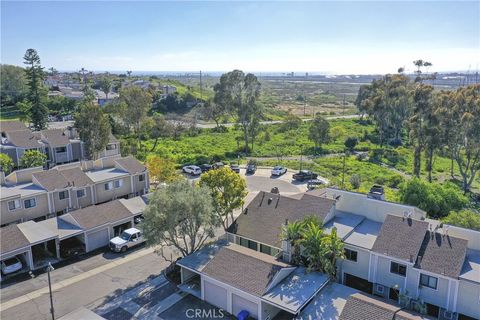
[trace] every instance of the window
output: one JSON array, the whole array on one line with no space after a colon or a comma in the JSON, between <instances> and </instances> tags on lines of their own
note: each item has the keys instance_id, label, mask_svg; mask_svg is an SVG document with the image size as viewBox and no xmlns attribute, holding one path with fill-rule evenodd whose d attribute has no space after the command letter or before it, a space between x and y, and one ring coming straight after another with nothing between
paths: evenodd
<instances>
[{"instance_id":1,"label":"window","mask_svg":"<svg viewBox=\"0 0 480 320\"><path fill-rule=\"evenodd\" d=\"M115 144L109 144L106 146L106 150L113 150L117 149L117 145Z\"/></svg>"},{"instance_id":2,"label":"window","mask_svg":"<svg viewBox=\"0 0 480 320\"><path fill-rule=\"evenodd\" d=\"M31 198L31 199L24 200L24 206L27 210L27 208L31 208L36 206L36 202L35 198Z\"/></svg>"},{"instance_id":3,"label":"window","mask_svg":"<svg viewBox=\"0 0 480 320\"><path fill-rule=\"evenodd\" d=\"M145 176L146 175L142 174L140 175L139 176L139 181L141 182L145 180Z\"/></svg>"},{"instance_id":4,"label":"window","mask_svg":"<svg viewBox=\"0 0 480 320\"><path fill-rule=\"evenodd\" d=\"M8 209L11 211L15 210L19 208L20 208L21 204L20 200L13 200L8 202Z\"/></svg>"},{"instance_id":5,"label":"window","mask_svg":"<svg viewBox=\"0 0 480 320\"><path fill-rule=\"evenodd\" d=\"M69 197L68 191L63 191L59 192L59 199L61 200L66 199L70 198Z\"/></svg>"},{"instance_id":6,"label":"window","mask_svg":"<svg viewBox=\"0 0 480 320\"><path fill-rule=\"evenodd\" d=\"M77 198L81 198L85 197L86 193L85 194L85 189L81 189L76 191L77 197Z\"/></svg>"},{"instance_id":7,"label":"window","mask_svg":"<svg viewBox=\"0 0 480 320\"><path fill-rule=\"evenodd\" d=\"M260 244L260 250L261 252L266 254L271 255L271 251L272 251L270 246L265 246L267 245Z\"/></svg>"},{"instance_id":8,"label":"window","mask_svg":"<svg viewBox=\"0 0 480 320\"><path fill-rule=\"evenodd\" d=\"M406 265L403 265L395 262L391 262L390 272L396 274L403 276L406 276Z\"/></svg>"},{"instance_id":9,"label":"window","mask_svg":"<svg viewBox=\"0 0 480 320\"><path fill-rule=\"evenodd\" d=\"M423 274L421 274L420 277L420 285L423 286L428 287L433 289L437 289L437 283L438 279L435 277L430 276Z\"/></svg>"},{"instance_id":10,"label":"window","mask_svg":"<svg viewBox=\"0 0 480 320\"><path fill-rule=\"evenodd\" d=\"M121 179L119 180L115 180L114 182L115 188L119 188L123 186L123 180Z\"/></svg>"},{"instance_id":11,"label":"window","mask_svg":"<svg viewBox=\"0 0 480 320\"><path fill-rule=\"evenodd\" d=\"M66 147L64 146L62 147L56 147L55 149L57 154L58 153L62 153L66 152Z\"/></svg>"},{"instance_id":12,"label":"window","mask_svg":"<svg viewBox=\"0 0 480 320\"><path fill-rule=\"evenodd\" d=\"M243 238L240 238L240 245L251 249L257 251L257 243L253 241L248 240Z\"/></svg>"},{"instance_id":13,"label":"window","mask_svg":"<svg viewBox=\"0 0 480 320\"><path fill-rule=\"evenodd\" d=\"M345 253L346 259L352 261L357 262L357 252L349 249L345 249Z\"/></svg>"},{"instance_id":14,"label":"window","mask_svg":"<svg viewBox=\"0 0 480 320\"><path fill-rule=\"evenodd\" d=\"M105 186L105 190L109 190L113 189L113 182L109 181L111 182L105 183L104 188Z\"/></svg>"}]
</instances>

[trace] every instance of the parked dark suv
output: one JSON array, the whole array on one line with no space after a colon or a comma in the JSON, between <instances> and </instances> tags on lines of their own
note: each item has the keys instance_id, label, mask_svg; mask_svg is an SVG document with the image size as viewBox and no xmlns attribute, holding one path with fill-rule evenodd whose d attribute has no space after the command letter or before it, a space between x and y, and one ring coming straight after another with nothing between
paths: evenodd
<instances>
[{"instance_id":1,"label":"parked dark suv","mask_svg":"<svg viewBox=\"0 0 480 320\"><path fill-rule=\"evenodd\" d=\"M313 171L306 170L302 170L293 175L293 179L297 180L298 181L302 181L316 179L318 176L318 174L311 172Z\"/></svg>"},{"instance_id":2,"label":"parked dark suv","mask_svg":"<svg viewBox=\"0 0 480 320\"><path fill-rule=\"evenodd\" d=\"M254 174L256 172L257 168L256 164L248 164L246 168L246 173L249 174Z\"/></svg>"},{"instance_id":3,"label":"parked dark suv","mask_svg":"<svg viewBox=\"0 0 480 320\"><path fill-rule=\"evenodd\" d=\"M202 173L205 172L209 171L214 168L213 167L213 166L209 164L202 164L198 166L201 168Z\"/></svg>"},{"instance_id":4,"label":"parked dark suv","mask_svg":"<svg viewBox=\"0 0 480 320\"><path fill-rule=\"evenodd\" d=\"M231 166L230 164L230 169L236 173L240 173L240 167L237 165L232 164Z\"/></svg>"}]
</instances>

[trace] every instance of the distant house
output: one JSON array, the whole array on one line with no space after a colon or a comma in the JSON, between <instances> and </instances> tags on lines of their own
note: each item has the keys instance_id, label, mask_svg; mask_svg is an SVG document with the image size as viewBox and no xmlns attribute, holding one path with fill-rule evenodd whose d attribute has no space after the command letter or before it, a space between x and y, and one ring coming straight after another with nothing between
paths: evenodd
<instances>
[{"instance_id":1,"label":"distant house","mask_svg":"<svg viewBox=\"0 0 480 320\"><path fill-rule=\"evenodd\" d=\"M99 90L95 90L95 92L97 99L97 103L102 107L106 104L111 102L119 97L119 94L117 93L112 92L108 93L108 98L106 95L103 91Z\"/></svg>"},{"instance_id":2,"label":"distant house","mask_svg":"<svg viewBox=\"0 0 480 320\"><path fill-rule=\"evenodd\" d=\"M26 150L37 150L47 155L47 161L46 166L50 167L61 164L83 160L86 158L83 143L79 138L74 128L63 129L50 129L39 131L33 131L29 129L20 121L2 121L0 124L1 137L0 152L9 155L12 159L17 167L20 165L20 159ZM100 157L111 156L120 154L120 143L114 136L110 134L110 139L104 151L100 152L97 156Z\"/></svg>"}]
</instances>

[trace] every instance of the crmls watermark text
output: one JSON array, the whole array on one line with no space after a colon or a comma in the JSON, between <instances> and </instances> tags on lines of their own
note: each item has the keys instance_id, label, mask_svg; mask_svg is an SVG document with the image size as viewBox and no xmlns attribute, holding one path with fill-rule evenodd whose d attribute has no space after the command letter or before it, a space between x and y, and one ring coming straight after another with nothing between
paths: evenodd
<instances>
[{"instance_id":1,"label":"crmls watermark text","mask_svg":"<svg viewBox=\"0 0 480 320\"><path fill-rule=\"evenodd\" d=\"M205 318L214 319L221 319L225 317L225 315L224 310L220 309L187 309L185 314L187 318L192 319L201 319Z\"/></svg>"}]
</instances>

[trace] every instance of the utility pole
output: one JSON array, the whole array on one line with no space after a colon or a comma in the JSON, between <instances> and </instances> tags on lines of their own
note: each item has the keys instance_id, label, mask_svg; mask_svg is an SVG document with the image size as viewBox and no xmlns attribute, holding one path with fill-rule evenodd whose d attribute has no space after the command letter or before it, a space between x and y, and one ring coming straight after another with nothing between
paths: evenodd
<instances>
[{"instance_id":1,"label":"utility pole","mask_svg":"<svg viewBox=\"0 0 480 320\"><path fill-rule=\"evenodd\" d=\"M51 284L51 281L50 272L54 270L54 269L51 264L52 263L49 263L47 268L48 280L49 289L50 301L51 308L50 308L52 319L53 320L55 320L54 312L53 299Z\"/></svg>"},{"instance_id":2,"label":"utility pole","mask_svg":"<svg viewBox=\"0 0 480 320\"><path fill-rule=\"evenodd\" d=\"M300 162L300 170L304 169L303 168L302 163L303 165L303 145L304 144L300 145L301 149Z\"/></svg>"},{"instance_id":3,"label":"utility pole","mask_svg":"<svg viewBox=\"0 0 480 320\"><path fill-rule=\"evenodd\" d=\"M346 152L347 152L345 148L344 150L343 161L342 178L342 189L346 188L345 187L345 183L344 185L345 179L345 174L346 158Z\"/></svg>"},{"instance_id":4,"label":"utility pole","mask_svg":"<svg viewBox=\"0 0 480 320\"><path fill-rule=\"evenodd\" d=\"M343 98L343 109L342 114L345 115L346 101L346 97L344 93Z\"/></svg>"}]
</instances>

